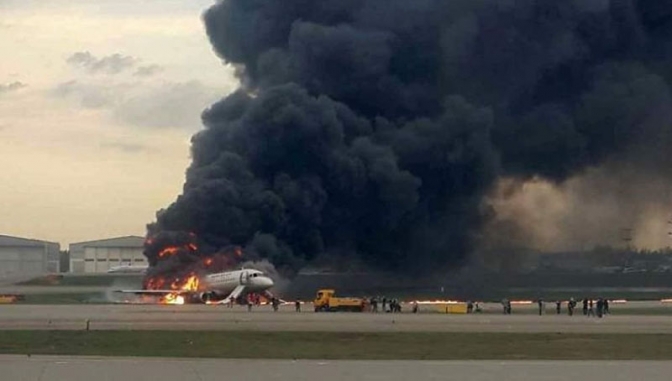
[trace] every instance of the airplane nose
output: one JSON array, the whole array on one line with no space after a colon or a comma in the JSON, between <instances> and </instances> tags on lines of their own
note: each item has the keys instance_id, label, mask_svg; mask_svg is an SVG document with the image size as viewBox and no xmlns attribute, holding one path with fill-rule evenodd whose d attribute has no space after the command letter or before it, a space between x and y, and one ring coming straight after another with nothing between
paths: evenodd
<instances>
[{"instance_id":1,"label":"airplane nose","mask_svg":"<svg viewBox=\"0 0 672 381\"><path fill-rule=\"evenodd\" d=\"M261 286L264 287L270 288L271 287L275 284L274 283L272 279L268 277L262 277L260 280Z\"/></svg>"}]
</instances>

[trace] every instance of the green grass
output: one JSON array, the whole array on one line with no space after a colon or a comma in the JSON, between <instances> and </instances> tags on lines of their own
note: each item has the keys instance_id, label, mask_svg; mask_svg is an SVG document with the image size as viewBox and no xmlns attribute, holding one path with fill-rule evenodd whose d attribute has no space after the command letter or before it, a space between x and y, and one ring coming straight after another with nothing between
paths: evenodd
<instances>
[{"instance_id":1,"label":"green grass","mask_svg":"<svg viewBox=\"0 0 672 381\"><path fill-rule=\"evenodd\" d=\"M0 354L29 354L174 357L309 359L423 359L431 360L466 359L493 359L508 360L531 359L555 359L578 360L588 359L657 360L672 360L672 335L614 334L541 334L473 333L345 333L323 332L223 332L201 331L195 332L173 331L0 331Z\"/></svg>"},{"instance_id":2,"label":"green grass","mask_svg":"<svg viewBox=\"0 0 672 381\"><path fill-rule=\"evenodd\" d=\"M16 304L47 304L51 305L56 304L92 304L108 303L105 298L105 295L99 292L80 292L76 293L54 293L32 294L25 294L23 300Z\"/></svg>"}]
</instances>

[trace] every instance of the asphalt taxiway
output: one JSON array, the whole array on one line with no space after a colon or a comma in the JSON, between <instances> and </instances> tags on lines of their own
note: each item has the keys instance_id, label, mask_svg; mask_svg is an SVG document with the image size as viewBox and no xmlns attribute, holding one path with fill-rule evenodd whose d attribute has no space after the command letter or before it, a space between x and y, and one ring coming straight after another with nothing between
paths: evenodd
<instances>
[{"instance_id":1,"label":"asphalt taxiway","mask_svg":"<svg viewBox=\"0 0 672 381\"><path fill-rule=\"evenodd\" d=\"M0 329L47 329L80 330L88 327L92 330L246 330L273 331L327 331L350 332L507 332L625 333L672 333L672 319L668 316L613 315L600 319L581 316L518 314L509 315L489 314L451 315L435 313L403 314L379 313L316 313L308 310L297 314L289 305L273 313L268 306L255 307L250 313L243 307L228 308L224 306L188 305L171 306L167 305L26 305L0 305Z\"/></svg>"},{"instance_id":2,"label":"asphalt taxiway","mask_svg":"<svg viewBox=\"0 0 672 381\"><path fill-rule=\"evenodd\" d=\"M0 380L25 381L85 380L102 379L109 381L146 380L179 381L241 380L258 381L287 380L319 380L323 381L342 380L390 381L415 379L434 380L467 379L473 381L497 380L504 381L520 381L524 380L547 381L589 379L595 381L668 380L672 370L672 362L582 361L578 362L556 361L535 361L513 362L489 361L302 361L185 359L121 358L107 358L60 356L0 356Z\"/></svg>"}]
</instances>

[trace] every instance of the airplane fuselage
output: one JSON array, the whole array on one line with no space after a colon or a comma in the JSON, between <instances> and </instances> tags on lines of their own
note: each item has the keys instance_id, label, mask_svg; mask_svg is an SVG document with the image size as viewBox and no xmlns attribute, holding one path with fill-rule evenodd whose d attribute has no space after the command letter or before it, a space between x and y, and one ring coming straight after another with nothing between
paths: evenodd
<instances>
[{"instance_id":1,"label":"airplane fuselage","mask_svg":"<svg viewBox=\"0 0 672 381\"><path fill-rule=\"evenodd\" d=\"M191 303L202 302L226 302L234 300L243 295L251 293L261 293L271 288L274 284L272 279L259 270L249 269L240 270L211 274L207 275L199 279L199 284L197 289L181 290L152 289L134 290L120 290L114 291L119 293L163 297L179 295L185 300Z\"/></svg>"},{"instance_id":2,"label":"airplane fuselage","mask_svg":"<svg viewBox=\"0 0 672 381\"><path fill-rule=\"evenodd\" d=\"M125 265L120 265L122 266L114 266L109 269L108 269L107 273L126 273L143 274L147 272L148 266Z\"/></svg>"},{"instance_id":3,"label":"airplane fuselage","mask_svg":"<svg viewBox=\"0 0 672 381\"><path fill-rule=\"evenodd\" d=\"M220 295L227 295L233 292L236 288L241 286L245 287L245 292L250 293L252 292L257 293L265 291L273 286L273 280L260 271L249 269L245 269L228 272L209 274L202 279L200 288L206 291L214 292Z\"/></svg>"}]
</instances>

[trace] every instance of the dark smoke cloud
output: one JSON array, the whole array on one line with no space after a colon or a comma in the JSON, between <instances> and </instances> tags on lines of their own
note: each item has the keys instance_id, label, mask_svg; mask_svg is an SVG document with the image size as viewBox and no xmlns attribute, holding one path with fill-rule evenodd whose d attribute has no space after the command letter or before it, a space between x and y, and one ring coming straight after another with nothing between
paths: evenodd
<instances>
[{"instance_id":1,"label":"dark smoke cloud","mask_svg":"<svg viewBox=\"0 0 672 381\"><path fill-rule=\"evenodd\" d=\"M209 37L219 57L236 67L242 88L203 113L205 129L193 138L193 160L182 195L151 224L149 233L191 231L214 248L237 244L283 268L295 269L323 254L335 260L355 256L380 268L430 271L461 264L477 243L476 234L493 215L485 200L500 178L542 178L559 184L588 168L615 161L636 162L644 168L665 167L671 161L664 151L670 142L670 83L672 76L672 2L642 0L504 0L230 0L218 2L203 15ZM148 247L150 262L156 261L156 250Z\"/></svg>"}]
</instances>

